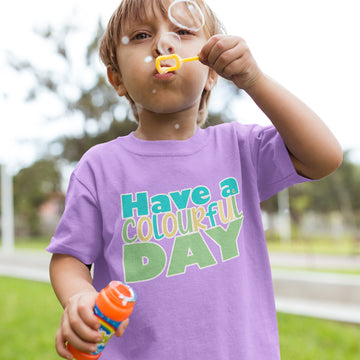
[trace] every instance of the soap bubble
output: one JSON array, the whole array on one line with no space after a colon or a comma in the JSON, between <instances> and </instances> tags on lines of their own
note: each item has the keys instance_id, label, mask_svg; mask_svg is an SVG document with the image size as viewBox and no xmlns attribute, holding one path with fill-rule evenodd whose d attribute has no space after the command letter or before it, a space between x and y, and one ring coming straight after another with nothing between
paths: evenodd
<instances>
[{"instance_id":1,"label":"soap bubble","mask_svg":"<svg viewBox=\"0 0 360 360\"><path fill-rule=\"evenodd\" d=\"M123 36L121 40L121 42L125 45L129 44L130 40L128 36Z\"/></svg>"},{"instance_id":2,"label":"soap bubble","mask_svg":"<svg viewBox=\"0 0 360 360\"><path fill-rule=\"evenodd\" d=\"M159 51L161 55L167 55L172 54L178 52L181 47L181 40L179 35L173 32L169 32L162 34L159 40L158 45L158 51Z\"/></svg>"},{"instance_id":3,"label":"soap bubble","mask_svg":"<svg viewBox=\"0 0 360 360\"><path fill-rule=\"evenodd\" d=\"M148 57L145 57L144 61L146 62L144 63L148 63L152 62L153 58L152 56L147 56Z\"/></svg>"},{"instance_id":4,"label":"soap bubble","mask_svg":"<svg viewBox=\"0 0 360 360\"><path fill-rule=\"evenodd\" d=\"M168 10L168 14L169 18L175 25L181 27L179 28L186 29L192 31L198 31L204 26L205 20L204 16L201 10L197 4L193 1L187 0L175 0L170 6Z\"/></svg>"}]
</instances>

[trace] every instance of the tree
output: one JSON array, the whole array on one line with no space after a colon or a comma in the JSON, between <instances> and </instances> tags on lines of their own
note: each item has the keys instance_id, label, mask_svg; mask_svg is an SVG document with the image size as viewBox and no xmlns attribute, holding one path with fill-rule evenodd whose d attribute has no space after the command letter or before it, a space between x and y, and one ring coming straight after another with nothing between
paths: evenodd
<instances>
[{"instance_id":1,"label":"tree","mask_svg":"<svg viewBox=\"0 0 360 360\"><path fill-rule=\"evenodd\" d=\"M336 172L325 178L315 182L297 184L289 189L290 203L290 211L293 222L299 224L304 213L310 211L324 214L328 214L332 212L337 212L341 213L344 221L351 230L355 233L359 232L360 224L359 220L360 208L360 193L358 189L360 188L360 166L350 160L350 151L344 153L344 159L342 164ZM273 214L278 211L277 202L277 197L274 196L262 204L262 209Z\"/></svg>"},{"instance_id":2,"label":"tree","mask_svg":"<svg viewBox=\"0 0 360 360\"><path fill-rule=\"evenodd\" d=\"M57 193L61 191L61 174L54 160L50 159L43 159L36 162L31 166L20 170L18 174L14 176L14 205L15 213L21 218L29 232L29 235L35 236L40 234L39 209L40 205L49 199L52 194Z\"/></svg>"}]
</instances>

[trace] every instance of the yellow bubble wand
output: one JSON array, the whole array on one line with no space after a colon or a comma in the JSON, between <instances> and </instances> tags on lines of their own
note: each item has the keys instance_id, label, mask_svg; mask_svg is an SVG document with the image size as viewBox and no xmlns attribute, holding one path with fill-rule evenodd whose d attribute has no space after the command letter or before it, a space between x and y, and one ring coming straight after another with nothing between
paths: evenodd
<instances>
[{"instance_id":1,"label":"yellow bubble wand","mask_svg":"<svg viewBox=\"0 0 360 360\"><path fill-rule=\"evenodd\" d=\"M175 71L179 69L182 63L187 62L199 60L199 56L191 57L182 59L176 54L170 54L168 55L162 55L157 57L156 60L156 68L160 74L164 74L170 72ZM170 67L166 66L161 66L161 62L167 60L175 60L175 65Z\"/></svg>"}]
</instances>

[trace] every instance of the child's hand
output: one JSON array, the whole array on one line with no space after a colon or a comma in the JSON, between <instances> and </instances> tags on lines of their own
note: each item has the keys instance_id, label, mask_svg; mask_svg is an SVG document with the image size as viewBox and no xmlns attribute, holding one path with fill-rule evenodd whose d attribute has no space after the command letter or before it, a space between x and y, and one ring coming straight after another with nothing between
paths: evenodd
<instances>
[{"instance_id":1,"label":"child's hand","mask_svg":"<svg viewBox=\"0 0 360 360\"><path fill-rule=\"evenodd\" d=\"M215 35L209 39L200 52L199 56L202 63L214 69L218 74L226 79L233 81L237 87L246 90L252 87L263 74L254 59L247 45L243 39L235 36L219 35Z\"/></svg>"},{"instance_id":2,"label":"child's hand","mask_svg":"<svg viewBox=\"0 0 360 360\"><path fill-rule=\"evenodd\" d=\"M115 336L120 337L123 335L129 323L129 319L125 319L127 320L122 321L120 325L116 331L115 334Z\"/></svg>"},{"instance_id":3,"label":"child's hand","mask_svg":"<svg viewBox=\"0 0 360 360\"><path fill-rule=\"evenodd\" d=\"M92 292L88 291L74 295L70 298L64 310L60 325L56 335L56 350L61 357L68 359L73 359L72 355L66 347L66 343L69 342L74 347L82 351L90 353L96 351L96 343L101 341L102 337L98 331L100 324L98 318L94 315L93 311L98 293L94 291Z\"/></svg>"}]
</instances>

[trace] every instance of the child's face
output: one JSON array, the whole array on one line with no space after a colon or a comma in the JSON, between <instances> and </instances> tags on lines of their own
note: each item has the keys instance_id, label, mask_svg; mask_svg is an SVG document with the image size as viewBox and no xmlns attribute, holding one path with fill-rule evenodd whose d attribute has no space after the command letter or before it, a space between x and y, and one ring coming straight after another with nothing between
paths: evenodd
<instances>
[{"instance_id":1,"label":"child's face","mask_svg":"<svg viewBox=\"0 0 360 360\"><path fill-rule=\"evenodd\" d=\"M198 61L183 64L177 71L161 75L157 71L155 65L155 58L160 55L162 44L158 43L163 41L165 33L175 33L181 38L181 48L171 49L171 53L175 52L182 58L196 56L208 39L203 30L192 32L182 29L173 24L168 18L163 16L159 9L154 8L154 12L150 11L144 21L136 20L130 20L122 28L121 39L127 39L121 42L117 50L117 56L120 70L123 89L134 100L139 112L146 110L156 113L168 114L177 112L198 106L203 90L212 82L208 79L209 69ZM170 61L162 65L173 65Z\"/></svg>"}]
</instances>

